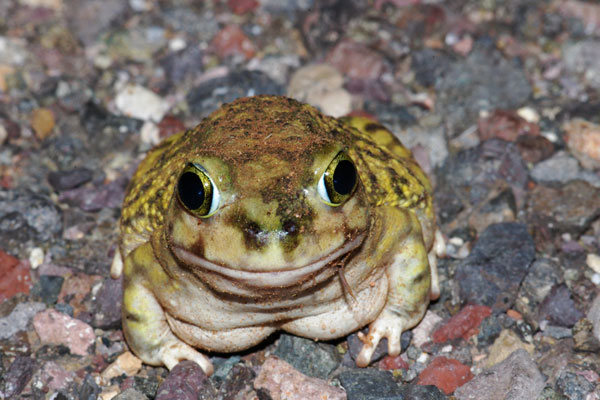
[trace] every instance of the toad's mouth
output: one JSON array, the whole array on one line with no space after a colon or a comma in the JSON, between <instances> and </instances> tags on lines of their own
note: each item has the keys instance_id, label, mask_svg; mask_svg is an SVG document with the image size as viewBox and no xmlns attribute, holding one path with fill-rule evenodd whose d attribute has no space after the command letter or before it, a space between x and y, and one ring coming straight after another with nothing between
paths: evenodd
<instances>
[{"instance_id":1,"label":"toad's mouth","mask_svg":"<svg viewBox=\"0 0 600 400\"><path fill-rule=\"evenodd\" d=\"M189 265L207 270L221 275L248 286L261 287L284 287L293 285L306 279L310 276L327 267L342 264L341 260L352 251L360 246L366 237L364 232L336 249L329 254L304 266L298 268L286 270L264 272L260 271L250 271L234 269L230 267L214 263L192 253L181 247L173 246L172 249L178 259Z\"/></svg>"}]
</instances>

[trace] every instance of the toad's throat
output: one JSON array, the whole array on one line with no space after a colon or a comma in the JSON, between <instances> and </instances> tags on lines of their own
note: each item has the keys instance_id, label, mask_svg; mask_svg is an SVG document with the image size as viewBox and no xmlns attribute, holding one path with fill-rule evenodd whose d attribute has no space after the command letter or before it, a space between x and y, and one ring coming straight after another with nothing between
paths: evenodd
<instances>
[{"instance_id":1,"label":"toad's throat","mask_svg":"<svg viewBox=\"0 0 600 400\"><path fill-rule=\"evenodd\" d=\"M250 286L259 288L263 287L288 287L303 281L329 266L339 267L339 260L352 251L360 246L366 237L366 233L363 233L339 247L328 255L297 269L263 272L238 270L211 262L190 252L183 248L174 245L172 249L176 257L185 263L191 266L207 270L211 272L216 273L246 286Z\"/></svg>"}]
</instances>

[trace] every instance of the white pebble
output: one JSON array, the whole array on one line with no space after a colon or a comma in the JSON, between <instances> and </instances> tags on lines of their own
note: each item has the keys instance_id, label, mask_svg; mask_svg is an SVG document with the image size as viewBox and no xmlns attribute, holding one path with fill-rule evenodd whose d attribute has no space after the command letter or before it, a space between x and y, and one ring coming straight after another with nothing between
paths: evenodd
<instances>
[{"instance_id":1,"label":"white pebble","mask_svg":"<svg viewBox=\"0 0 600 400\"><path fill-rule=\"evenodd\" d=\"M176 52L184 49L188 46L186 42L183 38L179 37L174 37L176 38L171 39L168 43L169 50Z\"/></svg>"},{"instance_id":2,"label":"white pebble","mask_svg":"<svg viewBox=\"0 0 600 400\"><path fill-rule=\"evenodd\" d=\"M532 108L528 107L523 107L517 110L517 114L528 122L533 123L538 123L540 119L540 116L538 112Z\"/></svg>"},{"instance_id":3,"label":"white pebble","mask_svg":"<svg viewBox=\"0 0 600 400\"><path fill-rule=\"evenodd\" d=\"M43 263L44 259L44 254L43 250L39 247L35 247L30 251L29 260L32 269L36 269L38 267Z\"/></svg>"},{"instance_id":4,"label":"white pebble","mask_svg":"<svg viewBox=\"0 0 600 400\"><path fill-rule=\"evenodd\" d=\"M117 95L115 99L115 105L120 112L127 116L147 121L151 120L155 122L161 121L163 117L169 109L168 103L152 91L141 86L128 84Z\"/></svg>"},{"instance_id":5,"label":"white pebble","mask_svg":"<svg viewBox=\"0 0 600 400\"><path fill-rule=\"evenodd\" d=\"M443 353L449 353L453 350L453 346L451 345L447 345L441 348L443 349L439 350Z\"/></svg>"},{"instance_id":6,"label":"white pebble","mask_svg":"<svg viewBox=\"0 0 600 400\"><path fill-rule=\"evenodd\" d=\"M598 274L600 274L600 256L596 254L592 253L591 253L587 255L586 260L586 264L593 270Z\"/></svg>"},{"instance_id":7,"label":"white pebble","mask_svg":"<svg viewBox=\"0 0 600 400\"><path fill-rule=\"evenodd\" d=\"M423 352L419 355L419 356L416 361L424 364L427 363L428 359L429 359L429 355L427 353Z\"/></svg>"}]
</instances>

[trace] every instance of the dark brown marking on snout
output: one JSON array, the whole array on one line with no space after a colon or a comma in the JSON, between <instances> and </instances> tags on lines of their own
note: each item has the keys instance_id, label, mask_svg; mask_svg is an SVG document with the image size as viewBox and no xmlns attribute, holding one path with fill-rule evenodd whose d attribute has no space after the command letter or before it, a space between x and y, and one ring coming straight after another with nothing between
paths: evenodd
<instances>
[{"instance_id":1,"label":"dark brown marking on snout","mask_svg":"<svg viewBox=\"0 0 600 400\"><path fill-rule=\"evenodd\" d=\"M287 253L291 253L299 244L300 240L300 233L303 229L301 222L294 219L288 219L283 221L282 226L282 235L280 236L283 250Z\"/></svg>"},{"instance_id":2,"label":"dark brown marking on snout","mask_svg":"<svg viewBox=\"0 0 600 400\"><path fill-rule=\"evenodd\" d=\"M248 221L243 224L242 229L246 247L250 249L261 250L267 243L267 235L260 227L256 222L252 221Z\"/></svg>"},{"instance_id":3,"label":"dark brown marking on snout","mask_svg":"<svg viewBox=\"0 0 600 400\"><path fill-rule=\"evenodd\" d=\"M198 236L196 240L190 247L188 250L195 255L204 258L205 247L203 238L199 236Z\"/></svg>"}]
</instances>

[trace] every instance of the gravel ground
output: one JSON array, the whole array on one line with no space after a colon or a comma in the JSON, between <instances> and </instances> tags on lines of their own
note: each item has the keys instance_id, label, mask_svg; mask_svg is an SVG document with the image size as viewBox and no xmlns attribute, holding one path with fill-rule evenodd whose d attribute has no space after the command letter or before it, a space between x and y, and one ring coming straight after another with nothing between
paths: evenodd
<instances>
[{"instance_id":1,"label":"gravel ground","mask_svg":"<svg viewBox=\"0 0 600 400\"><path fill-rule=\"evenodd\" d=\"M596 1L554 0L320 0L172 0L1 0L0 15L0 398L71 399L447 399L600 399L600 4ZM448 256L440 262L442 293L418 327L404 334L402 356L388 357L383 348L370 368L356 369L353 360L361 344L355 334L331 343L319 343L285 334L276 335L260 346L240 354L211 356L216 372L208 379L195 363L181 362L173 371L144 365L129 352L120 327L121 282L109 278L124 190L136 166L147 151L161 139L195 124L221 105L238 97L265 93L284 94L310 103L337 117L356 110L382 121L411 149L433 181L438 218L448 244Z\"/></svg>"}]
</instances>

